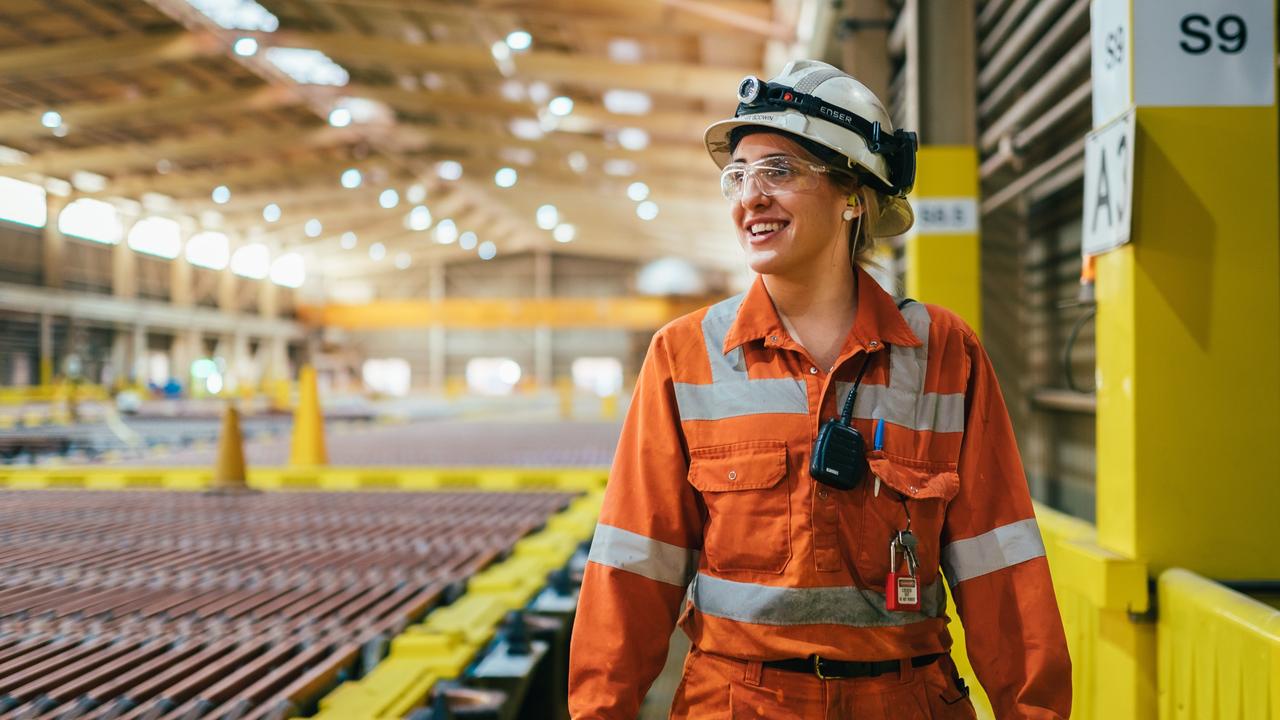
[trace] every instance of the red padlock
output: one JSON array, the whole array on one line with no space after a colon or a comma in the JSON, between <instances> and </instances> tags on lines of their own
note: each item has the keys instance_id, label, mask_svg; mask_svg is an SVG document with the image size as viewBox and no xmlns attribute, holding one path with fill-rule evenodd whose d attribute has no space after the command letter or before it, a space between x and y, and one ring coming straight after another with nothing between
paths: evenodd
<instances>
[{"instance_id":1,"label":"red padlock","mask_svg":"<svg viewBox=\"0 0 1280 720\"><path fill-rule=\"evenodd\" d=\"M907 566L907 573L899 573L898 550L902 533L898 533L890 543L890 564L886 582L886 609L890 611L919 611L921 607L918 578L916 572L916 564L913 551L908 547L904 547L902 554Z\"/></svg>"}]
</instances>

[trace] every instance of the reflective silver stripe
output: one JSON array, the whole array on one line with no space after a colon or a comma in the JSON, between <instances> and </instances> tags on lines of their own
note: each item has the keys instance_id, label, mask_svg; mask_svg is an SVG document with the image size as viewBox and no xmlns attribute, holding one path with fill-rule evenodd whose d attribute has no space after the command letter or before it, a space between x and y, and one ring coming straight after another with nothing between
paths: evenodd
<instances>
[{"instance_id":1,"label":"reflective silver stripe","mask_svg":"<svg viewBox=\"0 0 1280 720\"><path fill-rule=\"evenodd\" d=\"M917 302L911 302L902 309L902 313L912 330L922 341L922 345L913 348L894 345L889 346L890 377L888 386L863 384L859 389L854 408L854 417L866 420L882 420L917 431L952 432L964 432L964 393L924 393L924 387L927 364L929 335L931 320L927 307ZM841 410L853 384L841 381L834 384Z\"/></svg>"},{"instance_id":2,"label":"reflective silver stripe","mask_svg":"<svg viewBox=\"0 0 1280 720\"><path fill-rule=\"evenodd\" d=\"M1009 567L1045 555L1045 549L1037 522L1034 517L1002 526L978 536L953 542L942 549L941 562L945 575L953 587L961 582Z\"/></svg>"},{"instance_id":3,"label":"reflective silver stripe","mask_svg":"<svg viewBox=\"0 0 1280 720\"><path fill-rule=\"evenodd\" d=\"M802 381L787 378L751 380L747 382L702 384L675 383L674 387L681 420L716 420L738 416L771 413L808 414L808 403L806 391Z\"/></svg>"},{"instance_id":4,"label":"reflective silver stripe","mask_svg":"<svg viewBox=\"0 0 1280 720\"><path fill-rule=\"evenodd\" d=\"M859 389L853 412L855 418L866 420L884 419L888 422L917 431L960 432L964 431L964 394L926 393L919 397L882 385L869 385L864 382ZM852 386L852 382L836 381L834 385L838 401L837 408L842 410Z\"/></svg>"},{"instance_id":5,"label":"reflective silver stripe","mask_svg":"<svg viewBox=\"0 0 1280 720\"><path fill-rule=\"evenodd\" d=\"M750 379L746 371L743 347L735 347L727 354L722 351L725 339L746 294L740 294L710 306L702 322L702 332L712 376L711 384L675 383L674 387L681 420L715 420L746 415L777 413L808 414L808 397L803 380L792 378Z\"/></svg>"},{"instance_id":6,"label":"reflective silver stripe","mask_svg":"<svg viewBox=\"0 0 1280 720\"><path fill-rule=\"evenodd\" d=\"M885 596L879 592L847 586L803 588L787 588L732 581L699 573L694 580L690 595L693 603L698 610L708 615L737 621L778 626L829 624L857 627L882 627L906 625L942 616L945 602L940 581L936 580L921 589L921 612L904 612L888 611L885 607Z\"/></svg>"},{"instance_id":7,"label":"reflective silver stripe","mask_svg":"<svg viewBox=\"0 0 1280 720\"><path fill-rule=\"evenodd\" d=\"M696 569L699 556L699 551L666 543L629 531L598 523L587 560L603 565L627 571L661 582L680 587L687 587Z\"/></svg>"}]
</instances>

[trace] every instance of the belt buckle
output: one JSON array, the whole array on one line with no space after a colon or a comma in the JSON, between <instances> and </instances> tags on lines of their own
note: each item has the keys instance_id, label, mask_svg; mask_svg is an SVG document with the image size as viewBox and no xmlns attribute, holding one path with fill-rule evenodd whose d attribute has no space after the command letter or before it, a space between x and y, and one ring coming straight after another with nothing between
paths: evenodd
<instances>
[{"instance_id":1,"label":"belt buckle","mask_svg":"<svg viewBox=\"0 0 1280 720\"><path fill-rule=\"evenodd\" d=\"M821 668L822 659L819 655L815 654L813 656L813 661L814 673L819 679L826 680L837 679L830 676L824 675Z\"/></svg>"}]
</instances>

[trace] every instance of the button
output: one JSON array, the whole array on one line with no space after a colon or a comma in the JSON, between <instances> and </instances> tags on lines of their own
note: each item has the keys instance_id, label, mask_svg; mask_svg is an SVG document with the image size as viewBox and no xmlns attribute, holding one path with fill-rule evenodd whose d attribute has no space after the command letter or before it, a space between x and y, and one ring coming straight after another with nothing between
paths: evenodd
<instances>
[{"instance_id":1,"label":"button","mask_svg":"<svg viewBox=\"0 0 1280 720\"><path fill-rule=\"evenodd\" d=\"M825 489L819 489L818 494L819 498L824 499L824 500L828 498L828 491Z\"/></svg>"},{"instance_id":2,"label":"button","mask_svg":"<svg viewBox=\"0 0 1280 720\"><path fill-rule=\"evenodd\" d=\"M771 335L769 339L771 340L769 341L776 344L780 341L778 341L778 336L775 335Z\"/></svg>"},{"instance_id":3,"label":"button","mask_svg":"<svg viewBox=\"0 0 1280 720\"><path fill-rule=\"evenodd\" d=\"M737 476L737 475L736 471L732 470L728 472L728 478L731 480L735 480Z\"/></svg>"},{"instance_id":4,"label":"button","mask_svg":"<svg viewBox=\"0 0 1280 720\"><path fill-rule=\"evenodd\" d=\"M877 348L879 345L878 341L873 340L869 342L869 347L872 348Z\"/></svg>"},{"instance_id":5,"label":"button","mask_svg":"<svg viewBox=\"0 0 1280 720\"><path fill-rule=\"evenodd\" d=\"M815 367L811 367L810 369L810 373L813 374L817 374L819 370Z\"/></svg>"}]
</instances>

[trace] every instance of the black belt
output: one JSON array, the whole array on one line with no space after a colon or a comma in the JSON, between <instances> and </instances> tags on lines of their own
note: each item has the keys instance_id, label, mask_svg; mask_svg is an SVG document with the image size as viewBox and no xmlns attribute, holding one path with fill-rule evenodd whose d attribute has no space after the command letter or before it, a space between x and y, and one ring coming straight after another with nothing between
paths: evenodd
<instances>
[{"instance_id":1,"label":"black belt","mask_svg":"<svg viewBox=\"0 0 1280 720\"><path fill-rule=\"evenodd\" d=\"M763 662L762 667L795 672L811 673L822 679L840 679L877 676L898 671L900 667L900 660L874 661L844 661L828 659L814 655L807 658L797 658ZM931 664L944 654L938 653L914 657L909 660L913 668L918 668Z\"/></svg>"}]
</instances>

